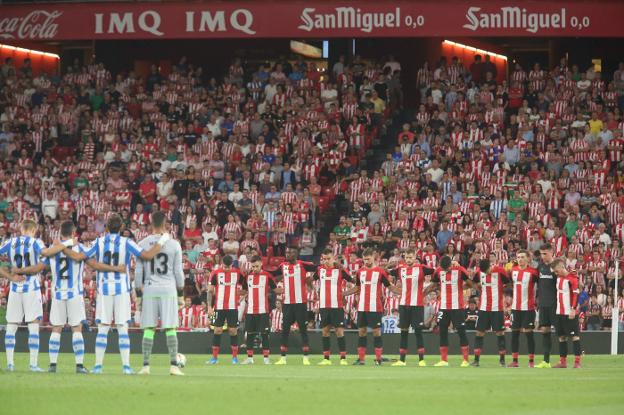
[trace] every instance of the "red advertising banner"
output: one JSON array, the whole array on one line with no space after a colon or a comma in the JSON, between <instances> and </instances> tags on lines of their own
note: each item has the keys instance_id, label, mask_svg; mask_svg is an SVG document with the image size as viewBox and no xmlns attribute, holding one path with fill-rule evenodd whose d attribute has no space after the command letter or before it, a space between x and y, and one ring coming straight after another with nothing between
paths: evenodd
<instances>
[{"instance_id":1,"label":"red advertising banner","mask_svg":"<svg viewBox=\"0 0 624 415\"><path fill-rule=\"evenodd\" d=\"M99 3L8 5L0 6L0 40L164 39L231 38L277 38L391 37L466 36L624 37L624 1L612 2L514 1L401 1L393 2L365 0L361 1L331 2L320 0L303 2L297 1L250 1L190 3Z\"/></svg>"}]
</instances>

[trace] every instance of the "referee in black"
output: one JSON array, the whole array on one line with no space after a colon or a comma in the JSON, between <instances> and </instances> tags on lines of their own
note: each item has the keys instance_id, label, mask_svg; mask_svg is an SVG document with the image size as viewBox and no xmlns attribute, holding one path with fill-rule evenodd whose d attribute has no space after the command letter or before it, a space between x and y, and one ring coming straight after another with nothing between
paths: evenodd
<instances>
[{"instance_id":1,"label":"referee in black","mask_svg":"<svg viewBox=\"0 0 624 415\"><path fill-rule=\"evenodd\" d=\"M554 261L552 247L549 245L544 245L540 250L540 254L541 258L538 267L539 277L538 290L539 312L539 327L541 328L543 337L543 352L544 360L539 364L535 368L551 368L550 362L551 342L551 326L556 323L556 277L550 264Z\"/></svg>"}]
</instances>

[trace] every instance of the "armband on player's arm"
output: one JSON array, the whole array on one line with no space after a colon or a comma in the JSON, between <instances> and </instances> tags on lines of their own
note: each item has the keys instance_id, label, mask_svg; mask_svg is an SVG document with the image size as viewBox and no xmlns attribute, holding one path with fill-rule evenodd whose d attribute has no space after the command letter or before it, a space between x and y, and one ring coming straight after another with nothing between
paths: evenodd
<instances>
[{"instance_id":1,"label":"armband on player's arm","mask_svg":"<svg viewBox=\"0 0 624 415\"><path fill-rule=\"evenodd\" d=\"M135 288L136 296L137 298L141 298L142 296L142 290L140 289Z\"/></svg>"},{"instance_id":2,"label":"armband on player's arm","mask_svg":"<svg viewBox=\"0 0 624 415\"><path fill-rule=\"evenodd\" d=\"M177 297L178 305L180 306L184 305L184 301L183 288L177 288Z\"/></svg>"}]
</instances>

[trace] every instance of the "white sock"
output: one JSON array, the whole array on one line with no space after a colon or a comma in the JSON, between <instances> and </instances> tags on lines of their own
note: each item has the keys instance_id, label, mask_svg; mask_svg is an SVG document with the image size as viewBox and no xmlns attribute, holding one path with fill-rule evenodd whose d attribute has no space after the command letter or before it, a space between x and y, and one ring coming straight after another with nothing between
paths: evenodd
<instances>
[{"instance_id":1,"label":"white sock","mask_svg":"<svg viewBox=\"0 0 624 415\"><path fill-rule=\"evenodd\" d=\"M39 323L29 323L28 325L29 337L28 342L30 354L30 366L38 366L39 340Z\"/></svg>"},{"instance_id":2,"label":"white sock","mask_svg":"<svg viewBox=\"0 0 624 415\"><path fill-rule=\"evenodd\" d=\"M130 341L128 333L128 327L125 325L118 325L117 328L119 339L119 349L123 366L130 366Z\"/></svg>"},{"instance_id":3,"label":"white sock","mask_svg":"<svg viewBox=\"0 0 624 415\"><path fill-rule=\"evenodd\" d=\"M107 338L110 327L105 325L98 325L98 333L96 337L95 358L95 362L96 366L101 366L103 363L104 355L106 350L107 344Z\"/></svg>"},{"instance_id":4,"label":"white sock","mask_svg":"<svg viewBox=\"0 0 624 415\"><path fill-rule=\"evenodd\" d=\"M12 323L8 323L6 327L5 340L6 357L7 361L7 365L14 365L14 359L15 339L15 335L19 325Z\"/></svg>"},{"instance_id":5,"label":"white sock","mask_svg":"<svg viewBox=\"0 0 624 415\"><path fill-rule=\"evenodd\" d=\"M49 356L51 365L57 363L60 346L61 333L52 332L50 336L49 343Z\"/></svg>"},{"instance_id":6,"label":"white sock","mask_svg":"<svg viewBox=\"0 0 624 415\"><path fill-rule=\"evenodd\" d=\"M76 364L82 365L84 361L84 341L83 336L81 332L73 332L72 337L72 344L75 357Z\"/></svg>"}]
</instances>

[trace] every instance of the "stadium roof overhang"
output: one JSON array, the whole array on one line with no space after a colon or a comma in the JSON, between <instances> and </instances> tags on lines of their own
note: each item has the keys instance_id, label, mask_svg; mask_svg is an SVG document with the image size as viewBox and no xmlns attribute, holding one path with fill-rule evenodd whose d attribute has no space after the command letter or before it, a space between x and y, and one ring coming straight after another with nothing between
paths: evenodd
<instances>
[{"instance_id":1,"label":"stadium roof overhang","mask_svg":"<svg viewBox=\"0 0 624 415\"><path fill-rule=\"evenodd\" d=\"M275 0L271 1L185 2L110 2L42 3L0 6L0 41L47 41L125 39L208 39L231 38L326 38L399 37L536 37L624 37L624 1L521 1L480 0L472 1L373 1L369 0L336 2L324 0L297 1Z\"/></svg>"}]
</instances>

